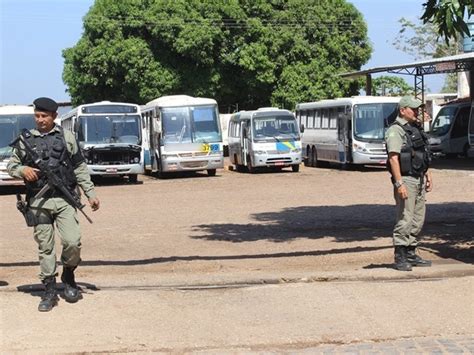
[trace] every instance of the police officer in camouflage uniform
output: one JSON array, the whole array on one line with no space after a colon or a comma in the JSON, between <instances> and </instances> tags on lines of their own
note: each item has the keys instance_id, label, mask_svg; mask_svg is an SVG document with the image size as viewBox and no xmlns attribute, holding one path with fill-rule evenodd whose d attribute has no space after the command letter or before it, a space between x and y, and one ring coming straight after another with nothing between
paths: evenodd
<instances>
[{"instance_id":1,"label":"police officer in camouflage uniform","mask_svg":"<svg viewBox=\"0 0 474 355\"><path fill-rule=\"evenodd\" d=\"M40 272L39 276L45 286L45 291L38 307L38 311L49 311L57 304L56 285L56 258L54 234L55 224L61 237L62 247L61 261L63 266L61 279L65 286L64 293L65 300L69 302L76 302L80 297L80 293L74 277L74 271L80 262L81 240L78 217L75 208L65 201L60 192L52 190L47 191L41 198L33 198L47 183L44 178L24 149L24 145L21 141L14 150L13 155L7 166L8 171L11 176L24 179L26 187L28 208L32 211L35 217L34 236L39 248ZM53 99L42 97L33 101L35 118L37 129L30 130L31 136L28 141L42 159L48 161L48 165L59 167L55 173L59 176L71 192L79 185L88 199L90 205L93 211L98 210L100 202L97 197L85 163L73 133L62 129L54 123L57 113L58 105Z\"/></svg>"},{"instance_id":2,"label":"police officer in camouflage uniform","mask_svg":"<svg viewBox=\"0 0 474 355\"><path fill-rule=\"evenodd\" d=\"M391 178L394 189L394 195L396 203L396 222L393 232L393 242L395 249L395 268L402 271L411 271L413 266L431 266L431 262L423 259L416 253L417 237L421 230L425 219L425 193L432 190L433 184L429 165L430 159L428 142L425 133L420 129L418 121L418 110L422 106L422 102L410 96L405 96L400 99L399 106L399 115L387 131L385 137L388 155L387 166L391 174Z\"/></svg>"}]
</instances>

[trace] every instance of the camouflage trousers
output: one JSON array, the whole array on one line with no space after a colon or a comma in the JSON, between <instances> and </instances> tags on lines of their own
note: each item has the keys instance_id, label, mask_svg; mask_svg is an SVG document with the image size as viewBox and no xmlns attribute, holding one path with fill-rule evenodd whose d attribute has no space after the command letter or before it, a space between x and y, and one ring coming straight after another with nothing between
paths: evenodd
<instances>
[{"instance_id":1,"label":"camouflage trousers","mask_svg":"<svg viewBox=\"0 0 474 355\"><path fill-rule=\"evenodd\" d=\"M58 197L53 198L30 201L31 208L34 213L42 214L48 217L54 223L50 224L39 224L34 227L34 238L38 245L38 251L40 267L39 279L43 280L48 277L57 275L56 268L57 261L56 257L55 238L55 228L59 233L62 246L61 261L64 266L75 267L80 263L81 237L78 218L75 208L73 207L62 198Z\"/></svg>"},{"instance_id":2,"label":"camouflage trousers","mask_svg":"<svg viewBox=\"0 0 474 355\"><path fill-rule=\"evenodd\" d=\"M408 198L404 200L400 198L395 188L394 191L394 195L396 203L396 221L393 232L393 244L396 246L416 246L418 242L417 238L424 224L426 208L425 203L425 182L420 178L416 178L409 176L403 176L403 181L408 193Z\"/></svg>"}]
</instances>

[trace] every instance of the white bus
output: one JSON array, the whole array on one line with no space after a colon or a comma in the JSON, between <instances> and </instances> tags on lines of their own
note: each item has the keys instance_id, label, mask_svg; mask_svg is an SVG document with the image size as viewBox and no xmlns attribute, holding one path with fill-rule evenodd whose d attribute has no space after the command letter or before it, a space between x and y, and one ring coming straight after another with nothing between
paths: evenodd
<instances>
[{"instance_id":1,"label":"white bus","mask_svg":"<svg viewBox=\"0 0 474 355\"><path fill-rule=\"evenodd\" d=\"M5 169L11 157L13 148L8 145L20 134L22 129L31 129L36 127L34 116L34 110L32 106L10 105L3 106L0 106L0 186L7 185L22 185L24 181L10 177Z\"/></svg>"},{"instance_id":2,"label":"white bus","mask_svg":"<svg viewBox=\"0 0 474 355\"><path fill-rule=\"evenodd\" d=\"M468 138L469 144L468 157L474 157L474 99L471 99L471 106L469 124L469 134Z\"/></svg>"},{"instance_id":3,"label":"white bus","mask_svg":"<svg viewBox=\"0 0 474 355\"><path fill-rule=\"evenodd\" d=\"M260 167L274 167L278 168L291 167L294 172L298 172L302 160L302 156L300 136L298 125L293 114L289 111L276 108L260 108L254 111L241 111L232 115L229 124L229 155L231 163L235 165L236 170L240 171L245 166L249 172L253 172Z\"/></svg>"},{"instance_id":4,"label":"white bus","mask_svg":"<svg viewBox=\"0 0 474 355\"><path fill-rule=\"evenodd\" d=\"M223 168L224 164L222 138L217 102L213 99L193 97L185 95L174 95L172 96L164 96L151 101L141 107L146 138L145 167L147 173L157 173L161 177L168 172L187 171L200 171L207 170L208 176L215 176L217 168Z\"/></svg>"},{"instance_id":5,"label":"white bus","mask_svg":"<svg viewBox=\"0 0 474 355\"><path fill-rule=\"evenodd\" d=\"M92 176L128 176L129 182L137 182L137 174L144 173L144 151L142 141L142 130L140 108L137 104L105 101L80 105L60 117L60 125L64 128L74 132L87 164L89 172Z\"/></svg>"},{"instance_id":6,"label":"white bus","mask_svg":"<svg viewBox=\"0 0 474 355\"><path fill-rule=\"evenodd\" d=\"M397 118L399 97L356 96L356 97L334 99L308 103L301 103L296 105L296 115L302 131L302 143L305 165L314 167L326 165L330 162L345 164L386 164L387 155L384 140L385 130Z\"/></svg>"}]
</instances>

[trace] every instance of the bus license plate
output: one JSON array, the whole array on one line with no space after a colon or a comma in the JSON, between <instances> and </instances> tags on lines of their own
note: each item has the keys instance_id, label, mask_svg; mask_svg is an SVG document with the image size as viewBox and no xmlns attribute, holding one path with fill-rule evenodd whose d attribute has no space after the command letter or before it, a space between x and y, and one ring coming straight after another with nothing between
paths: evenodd
<instances>
[{"instance_id":1,"label":"bus license plate","mask_svg":"<svg viewBox=\"0 0 474 355\"><path fill-rule=\"evenodd\" d=\"M275 162L275 166L283 166L284 164L284 162Z\"/></svg>"},{"instance_id":2,"label":"bus license plate","mask_svg":"<svg viewBox=\"0 0 474 355\"><path fill-rule=\"evenodd\" d=\"M117 173L117 168L107 168L106 171L106 173Z\"/></svg>"}]
</instances>

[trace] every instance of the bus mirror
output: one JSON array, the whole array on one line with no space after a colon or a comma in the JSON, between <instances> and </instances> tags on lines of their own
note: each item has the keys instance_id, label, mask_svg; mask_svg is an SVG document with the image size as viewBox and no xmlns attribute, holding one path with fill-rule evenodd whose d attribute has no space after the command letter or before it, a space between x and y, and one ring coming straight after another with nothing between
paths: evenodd
<instances>
[{"instance_id":1,"label":"bus mirror","mask_svg":"<svg viewBox=\"0 0 474 355\"><path fill-rule=\"evenodd\" d=\"M78 132L79 130L80 125L78 120L76 119L74 122L74 128L73 126L74 132Z\"/></svg>"},{"instance_id":2,"label":"bus mirror","mask_svg":"<svg viewBox=\"0 0 474 355\"><path fill-rule=\"evenodd\" d=\"M300 127L301 134L302 133L304 132L304 124L301 124Z\"/></svg>"}]
</instances>

